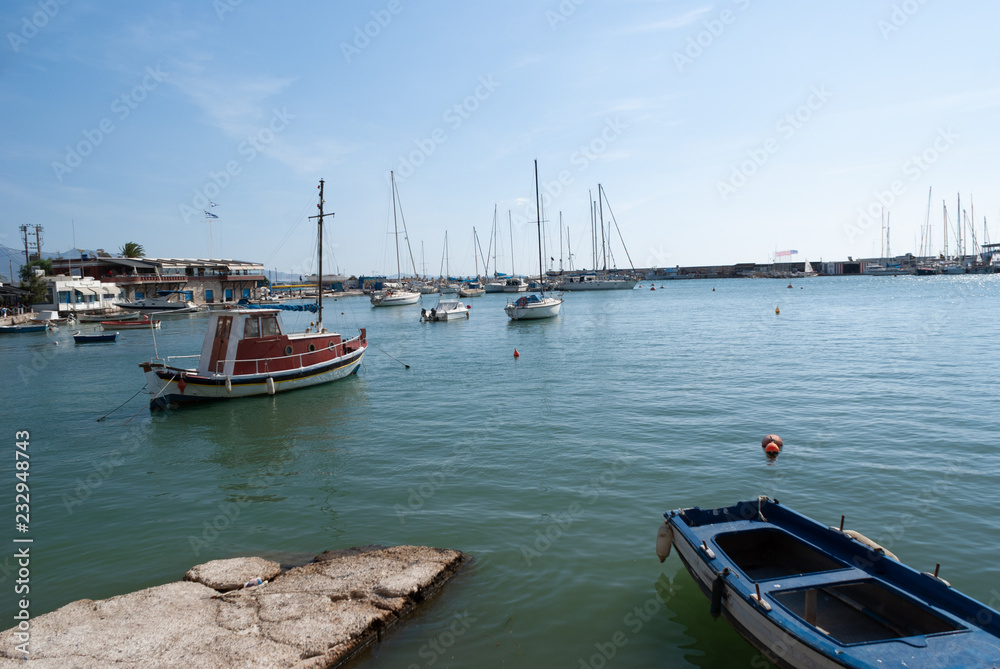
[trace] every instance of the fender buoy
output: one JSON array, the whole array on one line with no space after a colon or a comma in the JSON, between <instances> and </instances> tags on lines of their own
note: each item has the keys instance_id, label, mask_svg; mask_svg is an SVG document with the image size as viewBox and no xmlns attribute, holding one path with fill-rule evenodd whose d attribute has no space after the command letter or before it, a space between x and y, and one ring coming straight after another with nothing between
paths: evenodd
<instances>
[{"instance_id":1,"label":"fender buoy","mask_svg":"<svg viewBox=\"0 0 1000 669\"><path fill-rule=\"evenodd\" d=\"M522 297L517 300L517 305L520 307L525 307L527 304L527 299L524 297Z\"/></svg>"},{"instance_id":2,"label":"fender buoy","mask_svg":"<svg viewBox=\"0 0 1000 669\"><path fill-rule=\"evenodd\" d=\"M668 522L664 522L660 527L657 534L656 543L656 553L659 558L661 563L668 557L671 551L673 536L673 531Z\"/></svg>"}]
</instances>

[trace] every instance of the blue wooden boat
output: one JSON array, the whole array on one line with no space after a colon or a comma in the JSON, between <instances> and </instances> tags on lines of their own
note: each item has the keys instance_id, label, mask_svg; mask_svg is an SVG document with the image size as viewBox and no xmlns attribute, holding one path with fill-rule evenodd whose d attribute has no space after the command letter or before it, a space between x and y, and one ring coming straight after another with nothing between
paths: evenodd
<instances>
[{"instance_id":1,"label":"blue wooden boat","mask_svg":"<svg viewBox=\"0 0 1000 669\"><path fill-rule=\"evenodd\" d=\"M88 343L113 342L118 339L119 333L115 332L81 333L79 330L73 334L74 339L77 344Z\"/></svg>"},{"instance_id":2,"label":"blue wooden boat","mask_svg":"<svg viewBox=\"0 0 1000 669\"><path fill-rule=\"evenodd\" d=\"M1000 668L1000 613L957 591L935 574L917 571L897 561L892 554L855 532L826 526L779 504L777 500L764 498L717 509L686 508L667 512L657 539L657 553L663 561L674 546L686 568L709 599L711 614L723 616L773 663L785 669L868 668Z\"/></svg>"},{"instance_id":3,"label":"blue wooden boat","mask_svg":"<svg viewBox=\"0 0 1000 669\"><path fill-rule=\"evenodd\" d=\"M0 333L17 333L38 332L48 330L49 326L45 324L17 324L15 325L8 325L0 326Z\"/></svg>"}]
</instances>

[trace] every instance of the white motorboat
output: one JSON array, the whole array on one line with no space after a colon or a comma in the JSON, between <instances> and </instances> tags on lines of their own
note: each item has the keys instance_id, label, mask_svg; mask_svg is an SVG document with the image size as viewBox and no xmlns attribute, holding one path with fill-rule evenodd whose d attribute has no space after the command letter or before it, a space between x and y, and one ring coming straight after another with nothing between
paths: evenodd
<instances>
[{"instance_id":1,"label":"white motorboat","mask_svg":"<svg viewBox=\"0 0 1000 669\"><path fill-rule=\"evenodd\" d=\"M454 320L464 318L468 318L470 309L458 299L445 298L441 298L435 306L431 310L421 309L421 321L426 322Z\"/></svg>"},{"instance_id":2,"label":"white motorboat","mask_svg":"<svg viewBox=\"0 0 1000 669\"><path fill-rule=\"evenodd\" d=\"M176 295L182 295L183 291L169 291L163 290L156 292L156 297L149 297L142 299L129 302L115 302L114 304L120 308L132 310L140 312L194 312L200 309L195 303L188 301L171 301L171 296Z\"/></svg>"},{"instance_id":3,"label":"white motorboat","mask_svg":"<svg viewBox=\"0 0 1000 669\"><path fill-rule=\"evenodd\" d=\"M519 277L512 277L506 279L503 284L503 292L508 293L513 293L526 292L529 288L527 281Z\"/></svg>"},{"instance_id":4,"label":"white motorboat","mask_svg":"<svg viewBox=\"0 0 1000 669\"><path fill-rule=\"evenodd\" d=\"M485 289L479 281L470 281L460 288L458 293L460 297L478 297L483 295L486 291Z\"/></svg>"}]
</instances>

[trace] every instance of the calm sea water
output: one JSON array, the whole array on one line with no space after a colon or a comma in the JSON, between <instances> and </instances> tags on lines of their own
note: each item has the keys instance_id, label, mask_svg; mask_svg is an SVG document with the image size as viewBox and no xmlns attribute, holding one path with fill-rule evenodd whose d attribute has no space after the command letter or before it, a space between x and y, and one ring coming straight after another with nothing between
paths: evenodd
<instances>
[{"instance_id":1,"label":"calm sea water","mask_svg":"<svg viewBox=\"0 0 1000 669\"><path fill-rule=\"evenodd\" d=\"M14 553L14 430L31 433L31 611L36 616L80 598L99 599L180 578L190 566L209 560L253 553L295 564L322 550L369 544L424 544L468 551L476 561L417 613L353 663L359 667L765 667L753 649L721 619L713 622L705 599L674 555L661 565L653 550L663 511L684 506L722 506L765 493L829 525L840 521L883 543L914 568L940 570L955 587L993 606L1000 606L1000 526L993 502L1000 478L996 417L1000 403L1000 276L819 278L792 282L771 280L677 281L624 293L568 293L559 319L508 323L500 294L474 298L469 321L421 324L418 307L372 310L364 297L335 301L326 320L345 333L367 326L371 342L412 367L404 367L372 347L358 376L314 389L151 415L141 394L102 423L96 420L144 386L138 363L154 355L149 332L125 331L116 345L73 346L70 330L0 337L1 403L6 446L0 490L8 516L6 556ZM155 340L161 355L197 354L207 319L190 315L165 321ZM15 603L12 576L0 568L0 616L10 628ZM771 431L783 436L786 449L773 465L761 453L760 438ZM285 323L304 327L302 314Z\"/></svg>"}]
</instances>

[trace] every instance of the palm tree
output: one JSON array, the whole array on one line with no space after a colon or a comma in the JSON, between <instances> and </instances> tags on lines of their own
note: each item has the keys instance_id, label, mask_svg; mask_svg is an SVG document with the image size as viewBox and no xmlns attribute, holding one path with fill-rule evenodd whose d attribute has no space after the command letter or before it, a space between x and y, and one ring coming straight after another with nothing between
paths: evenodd
<instances>
[{"instance_id":1,"label":"palm tree","mask_svg":"<svg viewBox=\"0 0 1000 669\"><path fill-rule=\"evenodd\" d=\"M123 257L128 258L141 258L146 254L142 245L134 242L127 242L121 247L120 252Z\"/></svg>"}]
</instances>

